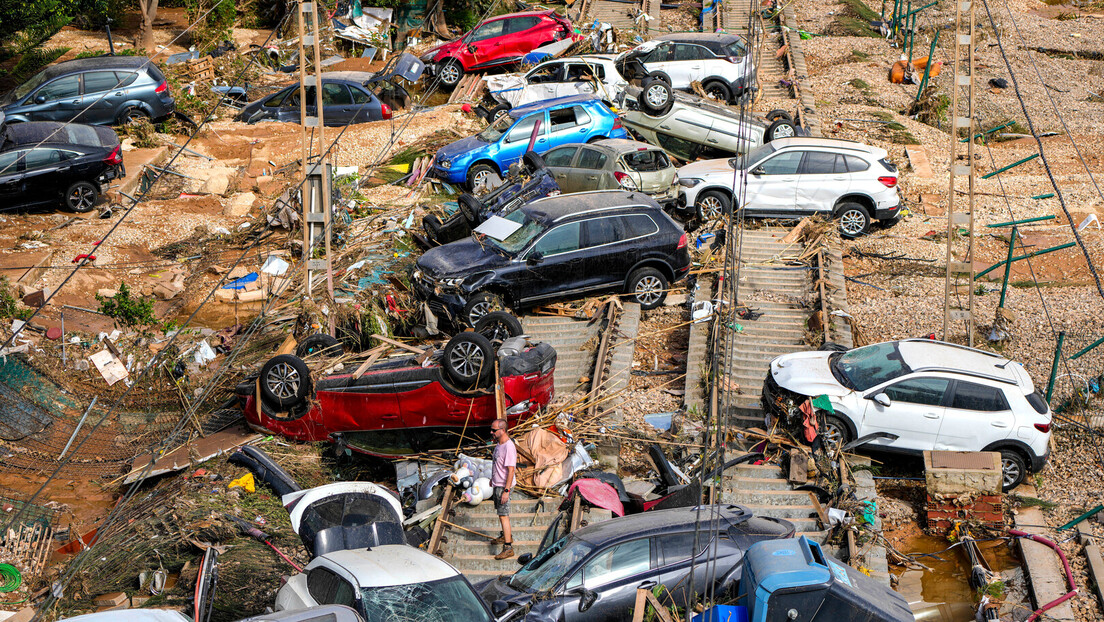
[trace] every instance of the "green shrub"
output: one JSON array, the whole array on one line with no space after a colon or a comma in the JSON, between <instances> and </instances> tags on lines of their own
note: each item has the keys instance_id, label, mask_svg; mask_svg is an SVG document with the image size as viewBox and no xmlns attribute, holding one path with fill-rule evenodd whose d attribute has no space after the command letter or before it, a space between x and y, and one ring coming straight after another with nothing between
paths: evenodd
<instances>
[{"instance_id":1,"label":"green shrub","mask_svg":"<svg viewBox=\"0 0 1104 622\"><path fill-rule=\"evenodd\" d=\"M26 320L34 312L27 307L21 306L20 301L13 291L10 283L7 277L0 277L0 317Z\"/></svg>"},{"instance_id":2,"label":"green shrub","mask_svg":"<svg viewBox=\"0 0 1104 622\"><path fill-rule=\"evenodd\" d=\"M96 294L96 299L100 302L99 312L112 318L128 327L139 327L152 325L158 322L153 312L153 303L151 299L139 296L132 297L130 288L125 283L121 283L115 296L110 298Z\"/></svg>"}]
</instances>

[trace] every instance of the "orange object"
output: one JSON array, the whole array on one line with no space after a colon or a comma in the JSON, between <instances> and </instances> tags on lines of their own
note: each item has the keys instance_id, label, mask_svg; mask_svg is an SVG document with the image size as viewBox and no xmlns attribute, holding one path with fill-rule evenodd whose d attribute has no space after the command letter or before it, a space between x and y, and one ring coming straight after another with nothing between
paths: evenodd
<instances>
[{"instance_id":1,"label":"orange object","mask_svg":"<svg viewBox=\"0 0 1104 622\"><path fill-rule=\"evenodd\" d=\"M894 63L890 70L889 79L891 83L900 84L904 82L905 71L906 67L906 61L901 60Z\"/></svg>"}]
</instances>

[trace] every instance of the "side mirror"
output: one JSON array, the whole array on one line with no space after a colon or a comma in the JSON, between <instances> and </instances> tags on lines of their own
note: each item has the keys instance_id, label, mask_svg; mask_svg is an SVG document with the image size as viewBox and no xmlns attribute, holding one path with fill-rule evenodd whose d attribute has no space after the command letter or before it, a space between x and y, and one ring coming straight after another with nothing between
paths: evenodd
<instances>
[{"instance_id":1,"label":"side mirror","mask_svg":"<svg viewBox=\"0 0 1104 622\"><path fill-rule=\"evenodd\" d=\"M34 102L37 104L42 104L46 102L47 100L47 96L43 94L40 94L35 97Z\"/></svg>"},{"instance_id":2,"label":"side mirror","mask_svg":"<svg viewBox=\"0 0 1104 622\"><path fill-rule=\"evenodd\" d=\"M530 400L525 400L506 409L506 415L518 415L523 414L528 412L530 407ZM520 563L520 557L519 560Z\"/></svg>"},{"instance_id":3,"label":"side mirror","mask_svg":"<svg viewBox=\"0 0 1104 622\"><path fill-rule=\"evenodd\" d=\"M533 553L525 553L519 556L518 556L516 561L520 565L525 565L532 561L533 557Z\"/></svg>"},{"instance_id":4,"label":"side mirror","mask_svg":"<svg viewBox=\"0 0 1104 622\"><path fill-rule=\"evenodd\" d=\"M469 53L475 54L477 50L474 44L470 43L466 46Z\"/></svg>"},{"instance_id":5,"label":"side mirror","mask_svg":"<svg viewBox=\"0 0 1104 622\"><path fill-rule=\"evenodd\" d=\"M543 254L538 251L534 251L528 255L527 260L527 264L531 265L535 265L540 263L543 259Z\"/></svg>"},{"instance_id":6,"label":"side mirror","mask_svg":"<svg viewBox=\"0 0 1104 622\"><path fill-rule=\"evenodd\" d=\"M509 606L507 602L503 600L496 600L491 603L491 611L495 618L499 618L505 613Z\"/></svg>"},{"instance_id":7,"label":"side mirror","mask_svg":"<svg viewBox=\"0 0 1104 622\"><path fill-rule=\"evenodd\" d=\"M872 397L875 402L884 407L888 407L891 405L891 401L887 394L883 393L878 393Z\"/></svg>"},{"instance_id":8,"label":"side mirror","mask_svg":"<svg viewBox=\"0 0 1104 622\"><path fill-rule=\"evenodd\" d=\"M577 593L581 594L581 597L578 608L579 612L585 612L592 606L597 599L598 595L595 591L584 588L578 588Z\"/></svg>"},{"instance_id":9,"label":"side mirror","mask_svg":"<svg viewBox=\"0 0 1104 622\"><path fill-rule=\"evenodd\" d=\"M751 171L751 174L757 176L765 174L765 170L761 167L757 167Z\"/></svg>"}]
</instances>

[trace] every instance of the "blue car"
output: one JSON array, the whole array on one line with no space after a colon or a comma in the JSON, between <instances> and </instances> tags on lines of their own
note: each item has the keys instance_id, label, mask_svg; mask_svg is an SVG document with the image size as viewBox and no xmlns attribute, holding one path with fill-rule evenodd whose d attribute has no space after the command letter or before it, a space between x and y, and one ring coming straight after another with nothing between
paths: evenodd
<instances>
[{"instance_id":1,"label":"blue car","mask_svg":"<svg viewBox=\"0 0 1104 622\"><path fill-rule=\"evenodd\" d=\"M628 138L627 132L622 126L620 118L599 99L591 95L574 95L516 107L500 117L479 134L452 143L439 150L433 170L434 176L454 184L465 184L474 192L483 190L492 175L504 176L509 166L521 159L527 148L536 122L541 121L534 149L538 154L567 143L590 142L607 138Z\"/></svg>"}]
</instances>

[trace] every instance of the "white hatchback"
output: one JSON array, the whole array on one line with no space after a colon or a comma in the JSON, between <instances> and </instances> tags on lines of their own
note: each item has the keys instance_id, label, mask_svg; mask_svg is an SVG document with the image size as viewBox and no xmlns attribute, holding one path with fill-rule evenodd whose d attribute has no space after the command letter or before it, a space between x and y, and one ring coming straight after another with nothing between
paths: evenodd
<instances>
[{"instance_id":1,"label":"white hatchback","mask_svg":"<svg viewBox=\"0 0 1104 622\"><path fill-rule=\"evenodd\" d=\"M762 395L763 410L788 422L801 417L799 408L806 399L826 396L831 408L824 408L825 440L833 446L874 435L862 448L917 453L927 450L992 451L1001 455L1005 491L1021 483L1028 472L1041 471L1048 457L1052 412L1021 365L998 355L960 345L921 338L875 344L844 352L824 351L791 353L772 359Z\"/></svg>"},{"instance_id":2,"label":"white hatchback","mask_svg":"<svg viewBox=\"0 0 1104 622\"><path fill-rule=\"evenodd\" d=\"M518 73L487 76L485 80L488 92L493 101L486 107L491 122L511 108L535 102L579 94L595 95L607 102L614 101L627 84L615 67L613 55L585 55L558 59L542 62L526 73Z\"/></svg>"},{"instance_id":3,"label":"white hatchback","mask_svg":"<svg viewBox=\"0 0 1104 622\"><path fill-rule=\"evenodd\" d=\"M771 141L751 151L746 157L699 161L680 168L678 174L681 186L680 205L695 207L705 220L720 218L730 213L734 205L739 204L748 216L792 219L814 214L824 214L839 219L840 233L851 238L867 233L872 220L892 222L899 217L900 201L897 191L898 175L896 166L887 159L888 153L883 149L845 140L812 138L785 138Z\"/></svg>"},{"instance_id":4,"label":"white hatchback","mask_svg":"<svg viewBox=\"0 0 1104 622\"><path fill-rule=\"evenodd\" d=\"M743 96L754 84L754 67L745 40L738 35L722 33L675 33L656 37L619 56L616 61L622 75L629 76L629 71L623 68L628 61L639 60L649 75L661 79L676 89L691 91L693 82L698 82L709 97L725 102L731 102Z\"/></svg>"}]
</instances>

